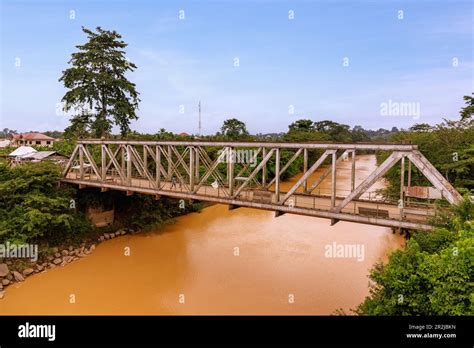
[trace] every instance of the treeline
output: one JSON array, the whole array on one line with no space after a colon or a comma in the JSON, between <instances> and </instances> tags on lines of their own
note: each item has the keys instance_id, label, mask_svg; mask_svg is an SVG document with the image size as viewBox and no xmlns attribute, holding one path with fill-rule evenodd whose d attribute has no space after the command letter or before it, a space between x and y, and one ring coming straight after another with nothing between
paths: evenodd
<instances>
[{"instance_id":1,"label":"treeline","mask_svg":"<svg viewBox=\"0 0 474 348\"><path fill-rule=\"evenodd\" d=\"M416 144L425 157L442 173L445 178L456 187L461 194L468 194L474 191L474 120L472 116L473 102L473 97L465 96L467 106L461 109L459 120L445 120L441 123L433 126L426 124L416 124L407 131L402 131L392 135L388 140L392 142L402 142ZM385 176L388 181L389 186L385 191L385 196L395 197L399 196L400 188L400 166L396 166L389 171ZM423 175L419 172L415 166L412 166L412 185L426 186L431 185ZM381 152L377 154L378 158L378 162L382 162L389 154Z\"/></svg>"}]
</instances>

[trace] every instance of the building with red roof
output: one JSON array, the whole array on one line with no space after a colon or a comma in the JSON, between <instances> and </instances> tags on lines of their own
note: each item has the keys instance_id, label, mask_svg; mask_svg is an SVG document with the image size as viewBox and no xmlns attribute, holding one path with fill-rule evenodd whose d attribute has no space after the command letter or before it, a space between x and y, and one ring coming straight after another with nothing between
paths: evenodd
<instances>
[{"instance_id":1,"label":"building with red roof","mask_svg":"<svg viewBox=\"0 0 474 348\"><path fill-rule=\"evenodd\" d=\"M51 147L56 139L53 138L41 133L37 132L28 132L30 133L17 134L13 135L12 142L11 146L29 146L33 145L36 146L40 146Z\"/></svg>"}]
</instances>

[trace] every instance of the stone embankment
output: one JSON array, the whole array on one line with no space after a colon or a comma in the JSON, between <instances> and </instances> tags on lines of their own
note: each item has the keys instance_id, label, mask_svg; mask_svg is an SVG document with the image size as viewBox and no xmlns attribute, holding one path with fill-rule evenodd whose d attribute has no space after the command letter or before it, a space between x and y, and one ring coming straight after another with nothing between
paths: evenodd
<instances>
[{"instance_id":1,"label":"stone embankment","mask_svg":"<svg viewBox=\"0 0 474 348\"><path fill-rule=\"evenodd\" d=\"M76 261L88 255L95 249L96 245L95 243L91 243L88 245L84 243L79 247L70 246L66 248L52 248L47 256L42 257L40 262L29 262L26 265L24 260L21 262L15 262L18 260L5 260L5 262L0 264L0 300L5 296L4 288L15 283L24 281L26 277L58 267L62 267L74 261ZM102 242L128 233L124 230L119 230L118 232L106 233L98 237L97 242Z\"/></svg>"}]
</instances>

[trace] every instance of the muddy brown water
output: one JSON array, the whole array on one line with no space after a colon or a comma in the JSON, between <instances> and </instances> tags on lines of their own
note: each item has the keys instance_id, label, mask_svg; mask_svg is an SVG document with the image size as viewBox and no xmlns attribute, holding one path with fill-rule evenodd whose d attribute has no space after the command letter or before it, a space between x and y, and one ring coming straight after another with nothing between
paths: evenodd
<instances>
[{"instance_id":1,"label":"muddy brown water","mask_svg":"<svg viewBox=\"0 0 474 348\"><path fill-rule=\"evenodd\" d=\"M37 274L7 288L4 297L0 302L0 314L26 315L55 314L146 314L332 314L338 307L347 311L362 302L369 292L368 270L378 261L385 261L392 251L404 245L404 239L388 228L344 222L330 226L329 220L288 214L275 218L273 212L244 208L229 211L226 205L212 205L202 211L177 218L175 223L167 226L156 232L124 236L99 244L91 255L65 266ZM355 257L335 258L326 257L326 245L356 244L365 248L362 262ZM362 181L376 165L375 155L358 156L356 181ZM350 189L350 162L342 162L337 179L338 190ZM331 188L330 175L322 183L322 191ZM298 176L282 185L286 188L298 180ZM131 256L125 256L125 248L129 248ZM384 185L381 181L375 185L380 188ZM72 295L76 303L71 303Z\"/></svg>"}]
</instances>

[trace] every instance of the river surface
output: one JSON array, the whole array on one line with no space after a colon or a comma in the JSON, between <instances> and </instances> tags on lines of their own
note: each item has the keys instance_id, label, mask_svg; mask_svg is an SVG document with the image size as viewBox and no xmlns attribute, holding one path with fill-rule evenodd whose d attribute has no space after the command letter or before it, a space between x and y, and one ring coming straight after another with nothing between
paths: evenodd
<instances>
[{"instance_id":1,"label":"river surface","mask_svg":"<svg viewBox=\"0 0 474 348\"><path fill-rule=\"evenodd\" d=\"M331 314L340 307L347 312L362 302L369 292L369 270L377 261L386 261L390 252L404 245L404 239L387 228L346 222L330 226L329 220L288 214L275 218L273 212L244 208L229 211L226 205L213 205L198 212L177 218L176 222L154 232L123 236L101 243L89 256L68 265L37 274L7 288L4 299L0 300L0 314L65 314L134 314L139 315L164 314ZM356 244L364 247L364 256L361 261L354 257L332 258L325 256L325 245L340 244ZM357 182L363 180L376 165L375 155L357 157ZM337 190L350 189L350 162L342 162L338 169ZM329 189L331 184L329 175L322 184L322 190ZM298 180L298 176L282 185L286 188ZM130 256L125 256L125 248L130 248ZM376 187L382 187L384 183L377 183ZM72 294L76 302L71 304Z\"/></svg>"}]
</instances>

